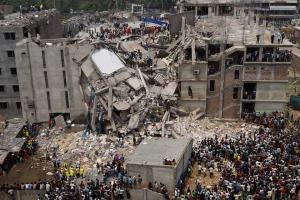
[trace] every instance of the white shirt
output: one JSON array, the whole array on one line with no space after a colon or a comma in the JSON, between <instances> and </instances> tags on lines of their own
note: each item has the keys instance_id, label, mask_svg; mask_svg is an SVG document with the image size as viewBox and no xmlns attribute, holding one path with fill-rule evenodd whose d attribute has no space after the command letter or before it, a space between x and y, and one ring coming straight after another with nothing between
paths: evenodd
<instances>
[{"instance_id":1,"label":"white shirt","mask_svg":"<svg viewBox=\"0 0 300 200\"><path fill-rule=\"evenodd\" d=\"M50 184L48 182L46 185L46 191L49 192L50 190Z\"/></svg>"}]
</instances>

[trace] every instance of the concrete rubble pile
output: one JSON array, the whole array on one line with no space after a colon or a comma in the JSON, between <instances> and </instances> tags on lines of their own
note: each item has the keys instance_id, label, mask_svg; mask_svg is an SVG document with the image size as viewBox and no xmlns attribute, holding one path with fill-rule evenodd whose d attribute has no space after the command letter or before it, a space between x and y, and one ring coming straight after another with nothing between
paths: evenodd
<instances>
[{"instance_id":1,"label":"concrete rubble pile","mask_svg":"<svg viewBox=\"0 0 300 200\"><path fill-rule=\"evenodd\" d=\"M247 135L247 136L251 137L254 132L260 128L257 125L244 123L244 122L233 121L229 121L215 120L207 118L203 118L202 120L193 120L189 117L185 117L183 118L179 118L176 120L172 121L168 127L166 132L175 132L181 137L192 137L196 141L200 141L206 138L212 138L216 136L220 138L221 137L225 137L226 135L229 137L234 137L238 135L238 133L242 133Z\"/></svg>"},{"instance_id":2,"label":"concrete rubble pile","mask_svg":"<svg viewBox=\"0 0 300 200\"><path fill-rule=\"evenodd\" d=\"M81 66L82 70L86 76L88 84L84 90L87 97L87 101L90 106L91 120L91 128L96 131L99 119L104 119L105 128L107 131L118 132L121 130L126 132L133 131L154 135L152 128L154 125L156 128L155 134L164 135L164 123L172 117L176 117L179 110L176 103L177 97L176 90L177 92L176 71L166 65L162 59L155 60L156 65L150 66L143 66L143 64L132 64L128 61L123 60L124 55L136 53L137 48L141 54L141 59L147 58L147 51L137 42L128 41L126 42L121 42L120 46L122 50L118 52L114 50L102 48L93 52Z\"/></svg>"},{"instance_id":3,"label":"concrete rubble pile","mask_svg":"<svg viewBox=\"0 0 300 200\"><path fill-rule=\"evenodd\" d=\"M95 167L97 162L100 163L104 163L112 160L114 154L122 155L125 157L133 150L132 137L130 136L125 139L121 142L118 137L104 135L98 136L92 134L87 137L83 136L83 131L79 131L75 133L66 134L64 130L53 128L48 134L45 129L38 137L39 145L40 146L39 150L43 156L48 152L51 157L55 151L57 157L62 163L73 164L79 160L81 164L87 171Z\"/></svg>"},{"instance_id":4,"label":"concrete rubble pile","mask_svg":"<svg viewBox=\"0 0 300 200\"><path fill-rule=\"evenodd\" d=\"M52 16L56 15L58 11L54 9L49 9L51 10L45 10L28 13L24 15L23 15L19 13L15 13L8 15L5 16L5 20L1 20L0 25L1 26L8 26L12 25L19 26L27 26L31 24L37 23L37 19L38 20L42 19L49 20L50 16L52 15Z\"/></svg>"}]
</instances>

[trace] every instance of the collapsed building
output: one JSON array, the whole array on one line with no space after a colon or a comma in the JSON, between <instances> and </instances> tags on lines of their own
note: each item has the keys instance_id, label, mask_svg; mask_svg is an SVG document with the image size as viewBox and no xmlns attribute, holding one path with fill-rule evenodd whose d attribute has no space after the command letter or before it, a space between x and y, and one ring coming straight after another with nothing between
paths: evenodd
<instances>
[{"instance_id":1,"label":"collapsed building","mask_svg":"<svg viewBox=\"0 0 300 200\"><path fill-rule=\"evenodd\" d=\"M102 124L109 124L108 129L116 131L118 127L122 126L125 132L130 130L134 130L140 127L145 127L154 122L160 122L161 126L170 117L170 113L167 108L176 104L176 96L177 84L175 70L172 74L168 67L147 68L146 66L132 67L125 63L117 50L112 47L108 48L96 48L92 54L82 63L81 67L83 74L81 81L86 101L89 106L89 121L93 130L104 126ZM119 46L129 50L133 46L139 46L138 42L134 45L130 42L122 42ZM139 49L143 49L140 45ZM108 121L103 122L104 119Z\"/></svg>"},{"instance_id":2,"label":"collapsed building","mask_svg":"<svg viewBox=\"0 0 300 200\"><path fill-rule=\"evenodd\" d=\"M180 91L180 99L179 104L189 111L199 109L208 116L224 118L241 118L243 113L262 112L271 112L276 110L283 111L287 101L287 95L286 90L288 82L288 69L291 64L291 54L290 49L293 45L287 41L282 39L274 29L267 30L265 24L258 24L250 20L249 24L233 17L216 17L202 20L196 25L196 30L191 29L183 30L183 36L173 43L169 49L171 54L166 60L170 62L177 60L178 64L178 79Z\"/></svg>"}]
</instances>

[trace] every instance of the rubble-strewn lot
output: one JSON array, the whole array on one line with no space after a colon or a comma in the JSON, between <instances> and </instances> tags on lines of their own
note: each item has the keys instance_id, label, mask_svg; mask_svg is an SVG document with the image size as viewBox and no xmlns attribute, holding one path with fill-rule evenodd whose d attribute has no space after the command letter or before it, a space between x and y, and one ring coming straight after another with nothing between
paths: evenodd
<instances>
[{"instance_id":1,"label":"rubble-strewn lot","mask_svg":"<svg viewBox=\"0 0 300 200\"><path fill-rule=\"evenodd\" d=\"M225 135L231 136L235 137L234 136L239 133L243 133L248 134L249 138L251 135L249 134L254 133L254 131L258 129L258 125L246 124L247 123L237 121L235 122L224 121L220 120L220 121L207 118L205 118L201 120L194 121L188 117L184 117L186 118L180 118L176 121L174 121L174 124L167 130L174 131L179 135L183 136L184 137L192 137L195 141L199 141L205 138L218 136L219 138L221 137L225 137Z\"/></svg>"},{"instance_id":2,"label":"rubble-strewn lot","mask_svg":"<svg viewBox=\"0 0 300 200\"><path fill-rule=\"evenodd\" d=\"M96 167L96 163L105 163L112 160L114 154L122 154L125 158L136 148L133 144L133 135L129 134L124 137L124 142L122 143L119 137L107 134L98 136L94 134L91 134L87 136L83 136L83 131L67 133L65 131L53 128L48 134L44 132L37 137L40 148L39 150L44 156L47 151L52 155L53 151L56 149L58 159L63 163L73 164L77 161L80 161L82 166L88 171ZM243 133L249 134L258 128L256 125L246 124L242 122L227 122L209 119L210 118L204 118L200 120L193 121L190 117L183 117L176 120L168 122L166 130L166 137L176 134L176 137L192 137L196 142L206 137L215 137L216 134L219 137L225 137L225 135L232 136L242 132ZM147 137L151 137L161 130L161 126L152 124L148 126L148 133L144 130L135 133L136 136Z\"/></svg>"},{"instance_id":3,"label":"rubble-strewn lot","mask_svg":"<svg viewBox=\"0 0 300 200\"><path fill-rule=\"evenodd\" d=\"M133 149L133 141L132 136L126 137L124 142L122 146L120 141L117 137L113 136L104 135L98 136L92 134L83 138L83 130L75 133L64 133L55 129L50 132L48 136L42 133L37 139L39 142L40 147L39 151L44 152L44 155L48 151L52 154L56 149L58 159L63 163L64 162L70 164L75 164L76 161L80 161L81 165L86 169L96 167L96 163L104 163L113 159L113 154L121 154L126 157Z\"/></svg>"}]
</instances>

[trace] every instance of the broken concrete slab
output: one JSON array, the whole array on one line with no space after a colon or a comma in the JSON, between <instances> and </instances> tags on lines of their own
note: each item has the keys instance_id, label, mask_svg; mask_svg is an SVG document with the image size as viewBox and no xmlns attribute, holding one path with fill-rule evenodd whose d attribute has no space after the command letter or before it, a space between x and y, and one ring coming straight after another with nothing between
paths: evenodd
<instances>
[{"instance_id":1,"label":"broken concrete slab","mask_svg":"<svg viewBox=\"0 0 300 200\"><path fill-rule=\"evenodd\" d=\"M130 53L135 52L133 51L137 51L139 50L142 54L142 58L146 58L147 57L147 53L149 53L138 43L140 42L134 41L128 41L124 42L121 42L120 47L123 51Z\"/></svg>"},{"instance_id":2,"label":"broken concrete slab","mask_svg":"<svg viewBox=\"0 0 300 200\"><path fill-rule=\"evenodd\" d=\"M143 84L141 80L136 77L132 77L128 79L125 81L131 88L132 88L136 91L140 90L143 86Z\"/></svg>"},{"instance_id":3,"label":"broken concrete slab","mask_svg":"<svg viewBox=\"0 0 300 200\"><path fill-rule=\"evenodd\" d=\"M131 106L128 102L124 101L118 101L114 103L113 102L113 106L119 111L122 111L129 110Z\"/></svg>"},{"instance_id":4,"label":"broken concrete slab","mask_svg":"<svg viewBox=\"0 0 300 200\"><path fill-rule=\"evenodd\" d=\"M161 91L161 95L164 96L170 96L174 95L175 92L177 88L178 84L177 82L172 82L168 83L168 85Z\"/></svg>"},{"instance_id":5,"label":"broken concrete slab","mask_svg":"<svg viewBox=\"0 0 300 200\"><path fill-rule=\"evenodd\" d=\"M135 114L131 116L127 126L127 129L132 130L138 128L139 123L140 115L138 112L137 114Z\"/></svg>"},{"instance_id":6,"label":"broken concrete slab","mask_svg":"<svg viewBox=\"0 0 300 200\"><path fill-rule=\"evenodd\" d=\"M64 128L66 125L64 118L62 115L60 115L54 118L56 127Z\"/></svg>"},{"instance_id":7,"label":"broken concrete slab","mask_svg":"<svg viewBox=\"0 0 300 200\"><path fill-rule=\"evenodd\" d=\"M92 54L91 58L93 62L96 66L97 70L103 75L110 75L115 72L125 67L124 63L123 63L115 53L107 49L101 49L96 51Z\"/></svg>"},{"instance_id":8,"label":"broken concrete slab","mask_svg":"<svg viewBox=\"0 0 300 200\"><path fill-rule=\"evenodd\" d=\"M156 83L162 86L164 86L166 81L165 80L164 76L163 75L158 73L158 74L155 75L154 79Z\"/></svg>"}]
</instances>

